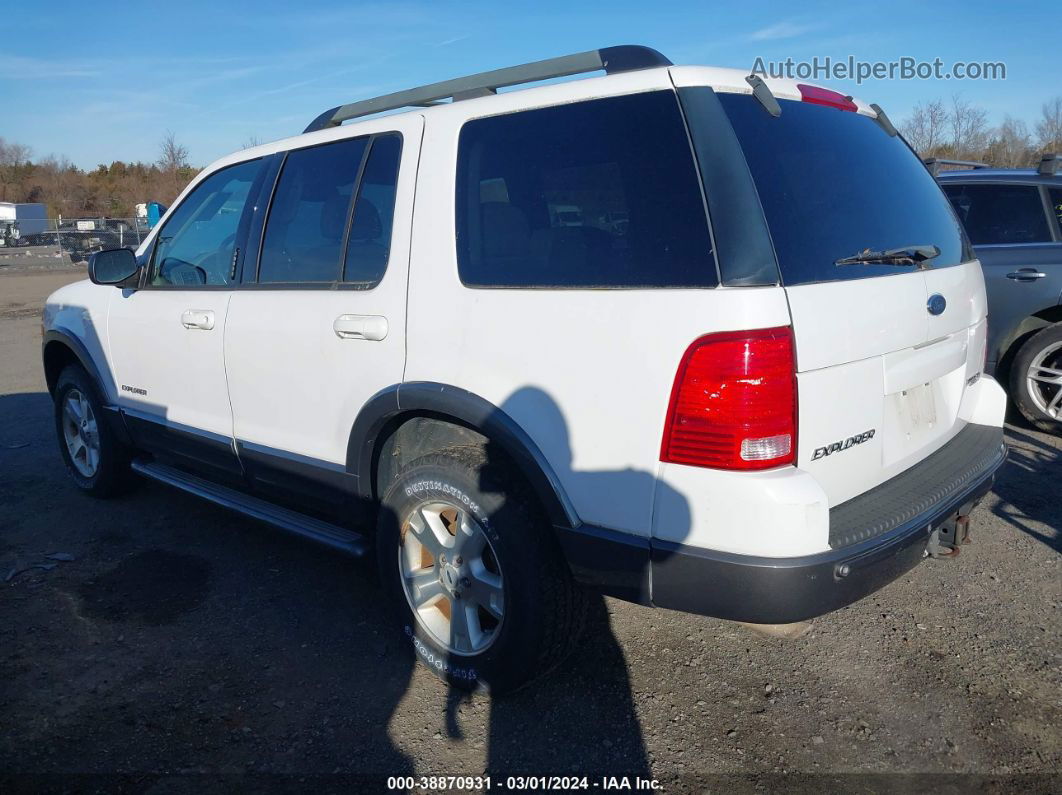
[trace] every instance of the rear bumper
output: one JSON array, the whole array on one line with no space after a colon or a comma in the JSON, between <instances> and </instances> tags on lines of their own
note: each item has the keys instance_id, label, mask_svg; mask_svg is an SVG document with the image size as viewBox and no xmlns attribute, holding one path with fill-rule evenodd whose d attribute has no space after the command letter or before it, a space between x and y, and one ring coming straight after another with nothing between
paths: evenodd
<instances>
[{"instance_id":1,"label":"rear bumper","mask_svg":"<svg viewBox=\"0 0 1062 795\"><path fill-rule=\"evenodd\" d=\"M836 548L821 553L794 558L771 558L734 554L652 539L642 544L608 531L588 527L567 536L564 545L577 578L614 596L666 608L751 623L787 623L811 618L846 606L877 590L909 570L925 557L930 533L959 515L967 515L989 490L1007 454L1001 428L970 425L938 452L895 478L831 511L831 526L837 523L842 532L830 534Z\"/></svg>"}]
</instances>

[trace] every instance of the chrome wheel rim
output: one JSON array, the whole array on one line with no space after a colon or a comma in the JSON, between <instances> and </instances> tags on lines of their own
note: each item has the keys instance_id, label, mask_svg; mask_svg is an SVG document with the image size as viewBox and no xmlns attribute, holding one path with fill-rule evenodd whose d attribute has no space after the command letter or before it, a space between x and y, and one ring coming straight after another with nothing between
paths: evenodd
<instances>
[{"instance_id":1,"label":"chrome wheel rim","mask_svg":"<svg viewBox=\"0 0 1062 795\"><path fill-rule=\"evenodd\" d=\"M504 610L504 583L496 555L481 525L464 509L456 504L436 501L419 505L402 524L398 561L405 595L420 627L450 654L466 656L482 653L494 642L501 628Z\"/></svg>"},{"instance_id":2,"label":"chrome wheel rim","mask_svg":"<svg viewBox=\"0 0 1062 795\"><path fill-rule=\"evenodd\" d=\"M87 478L93 477L98 470L100 457L100 446L97 422L88 399L78 389L71 389L64 398L62 409L62 426L64 441L72 464L79 474Z\"/></svg>"},{"instance_id":3,"label":"chrome wheel rim","mask_svg":"<svg viewBox=\"0 0 1062 795\"><path fill-rule=\"evenodd\" d=\"M1030 365L1026 375L1028 392L1033 402L1040 411L1052 419L1058 420L1062 411L1062 342L1056 342L1041 350Z\"/></svg>"}]
</instances>

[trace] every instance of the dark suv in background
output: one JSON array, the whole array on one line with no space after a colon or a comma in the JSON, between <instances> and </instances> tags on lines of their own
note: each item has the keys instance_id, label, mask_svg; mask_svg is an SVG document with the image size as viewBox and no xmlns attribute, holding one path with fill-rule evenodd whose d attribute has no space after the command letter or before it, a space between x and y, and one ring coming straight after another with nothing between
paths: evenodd
<instances>
[{"instance_id":1,"label":"dark suv in background","mask_svg":"<svg viewBox=\"0 0 1062 795\"><path fill-rule=\"evenodd\" d=\"M979 163L933 159L926 161L959 215L983 267L989 304L988 373L995 371L999 380L1009 385L1012 400L1027 419L1041 429L1056 433L1062 432L1062 173L1062 155L1044 155L1038 169L991 169ZM940 171L941 166L963 167L956 170Z\"/></svg>"}]
</instances>

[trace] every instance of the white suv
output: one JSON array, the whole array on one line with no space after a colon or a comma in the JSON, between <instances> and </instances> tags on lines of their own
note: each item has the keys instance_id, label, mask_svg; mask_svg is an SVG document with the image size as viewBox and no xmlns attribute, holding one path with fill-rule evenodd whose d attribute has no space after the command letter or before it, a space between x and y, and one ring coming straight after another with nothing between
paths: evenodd
<instances>
[{"instance_id":1,"label":"white suv","mask_svg":"<svg viewBox=\"0 0 1062 795\"><path fill-rule=\"evenodd\" d=\"M89 265L90 279L51 295L44 316L44 363L64 459L77 485L91 494L112 494L130 470L359 556L373 548L409 640L422 660L452 684L508 690L556 663L578 640L585 586L631 601L749 622L788 623L842 607L882 586L928 555L954 554L965 535L967 517L1004 458L1004 393L983 371L987 315L982 273L946 198L881 110L819 87L713 68L677 67L648 47L615 47L487 73L330 109L296 137L238 152L209 166L190 184L138 251L101 251ZM602 76L498 93L497 88L599 70Z\"/></svg>"}]
</instances>

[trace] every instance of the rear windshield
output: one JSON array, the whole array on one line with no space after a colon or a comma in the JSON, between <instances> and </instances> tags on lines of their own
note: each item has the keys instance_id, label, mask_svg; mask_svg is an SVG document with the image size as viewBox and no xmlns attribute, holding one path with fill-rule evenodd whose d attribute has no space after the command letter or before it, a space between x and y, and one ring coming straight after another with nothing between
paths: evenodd
<instances>
[{"instance_id":1,"label":"rear windshield","mask_svg":"<svg viewBox=\"0 0 1062 795\"><path fill-rule=\"evenodd\" d=\"M781 115L773 118L752 96L720 93L720 100L736 132L752 174L766 216L784 284L791 285L886 275L914 270L914 265L861 264L837 266L835 262L868 249L879 251L903 247L935 245L942 252L928 263L934 268L956 265L964 259L962 230L943 193L915 155L899 137L890 137L873 119L856 113L797 101L780 100Z\"/></svg>"}]
</instances>

